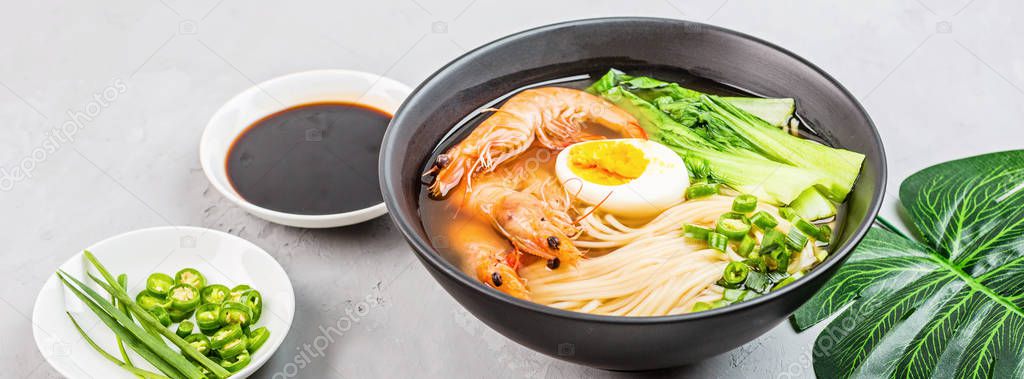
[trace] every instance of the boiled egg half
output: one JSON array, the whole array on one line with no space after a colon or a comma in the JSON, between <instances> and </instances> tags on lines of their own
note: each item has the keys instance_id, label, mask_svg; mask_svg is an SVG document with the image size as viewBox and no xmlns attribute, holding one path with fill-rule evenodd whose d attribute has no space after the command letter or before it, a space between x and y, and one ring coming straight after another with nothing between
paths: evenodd
<instances>
[{"instance_id":1,"label":"boiled egg half","mask_svg":"<svg viewBox=\"0 0 1024 379\"><path fill-rule=\"evenodd\" d=\"M669 148L656 142L642 139L609 139L582 142L571 145L560 152L556 160L556 175L567 191L581 201L591 205L599 205L598 209L615 215L631 218L651 217L684 200L685 191L689 184L688 173L682 158Z\"/></svg>"}]
</instances>

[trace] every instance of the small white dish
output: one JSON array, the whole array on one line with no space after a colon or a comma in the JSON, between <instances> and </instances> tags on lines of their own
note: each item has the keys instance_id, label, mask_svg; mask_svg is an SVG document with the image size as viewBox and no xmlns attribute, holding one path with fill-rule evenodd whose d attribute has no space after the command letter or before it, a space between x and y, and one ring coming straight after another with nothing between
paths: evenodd
<instances>
[{"instance_id":1,"label":"small white dish","mask_svg":"<svg viewBox=\"0 0 1024 379\"><path fill-rule=\"evenodd\" d=\"M106 239L87 248L115 275L125 273L128 277L128 292L133 295L145 289L146 278L153 272L162 272L173 276L180 268L191 267L200 271L210 284L223 284L230 287L240 284L248 284L262 293L265 307L255 327L266 326L271 333L269 339L252 357L252 362L231 378L245 378L261 367L279 347L287 335L294 317L295 299L291 283L286 273L273 257L252 243L224 232L196 227L158 227L132 231ZM120 358L114 335L78 298L65 290L56 275L51 275L37 297L32 315L34 339L44 358L62 375L69 378L135 378L131 374L107 360L89 346L66 316L65 311L71 312L93 340L110 354ZM98 293L105 294L102 289L83 276L85 266L79 252L61 265L61 269L91 285ZM134 365L158 373L157 369L126 347Z\"/></svg>"},{"instance_id":2,"label":"small white dish","mask_svg":"<svg viewBox=\"0 0 1024 379\"><path fill-rule=\"evenodd\" d=\"M268 115L304 104L327 102L349 102L365 104L389 113L393 115L411 91L409 87L392 79L368 73L346 70L314 70L287 75L266 81L248 89L232 98L217 111L208 123L201 139L199 148L201 165L209 181L218 192L253 215L278 224L307 228L324 228L344 226L362 222L381 216L387 212L383 203L350 212L322 215L302 215L276 211L258 206L247 201L235 191L229 180L226 167L226 161L231 145L246 128Z\"/></svg>"}]
</instances>

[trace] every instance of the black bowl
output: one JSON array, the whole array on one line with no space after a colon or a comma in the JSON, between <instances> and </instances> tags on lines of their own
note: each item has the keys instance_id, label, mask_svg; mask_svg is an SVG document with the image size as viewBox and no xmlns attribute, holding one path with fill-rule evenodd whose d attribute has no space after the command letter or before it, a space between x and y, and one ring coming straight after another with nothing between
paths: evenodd
<instances>
[{"instance_id":1,"label":"black bowl","mask_svg":"<svg viewBox=\"0 0 1024 379\"><path fill-rule=\"evenodd\" d=\"M424 81L400 108L389 127L382 146L380 172L382 190L390 215L429 272L454 298L485 324L520 344L556 358L605 369L638 370L683 365L734 349L775 327L799 307L829 279L866 232L880 207L887 177L883 146L871 120L853 96L825 72L787 50L753 37L714 26L676 20L643 18L607 18L575 21L536 28L497 40L459 57ZM830 258L794 284L751 301L706 312L660 317L615 317L569 312L513 298L480 284L441 256L430 243L418 216L418 196L421 189L420 174L435 147L456 123L485 103L524 85L583 73L598 74L612 67L628 70L673 69L724 83L759 95L796 98L801 118L815 127L819 135L830 144L863 153L867 156L859 179L839 220L843 225Z\"/></svg>"}]
</instances>

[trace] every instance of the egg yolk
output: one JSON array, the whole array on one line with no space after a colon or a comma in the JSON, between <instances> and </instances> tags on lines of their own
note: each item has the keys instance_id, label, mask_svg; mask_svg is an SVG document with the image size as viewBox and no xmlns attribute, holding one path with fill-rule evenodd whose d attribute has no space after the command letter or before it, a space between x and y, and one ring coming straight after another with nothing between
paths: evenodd
<instances>
[{"instance_id":1,"label":"egg yolk","mask_svg":"<svg viewBox=\"0 0 1024 379\"><path fill-rule=\"evenodd\" d=\"M619 185L627 183L641 176L644 172L649 162L644 153L641 149L631 144L612 141L603 141L583 144L573 147L569 153L568 164L572 172L584 180L592 183L604 185Z\"/></svg>"}]
</instances>

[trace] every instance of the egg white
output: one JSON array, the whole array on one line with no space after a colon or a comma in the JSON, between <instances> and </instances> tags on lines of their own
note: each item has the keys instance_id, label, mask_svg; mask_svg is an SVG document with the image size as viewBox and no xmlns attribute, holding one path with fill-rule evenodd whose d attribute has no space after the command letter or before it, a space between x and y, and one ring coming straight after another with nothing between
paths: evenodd
<instances>
[{"instance_id":1,"label":"egg white","mask_svg":"<svg viewBox=\"0 0 1024 379\"><path fill-rule=\"evenodd\" d=\"M656 142L642 139L617 139L588 141L571 145L560 152L556 159L556 175L568 192L583 202L593 205L601 203L599 210L619 216L634 218L651 217L684 200L685 190L689 186L688 173L682 158L669 148ZM585 144L607 142L629 143L642 151L649 162L645 170L639 177L621 185L605 185L587 181L575 174L569 166L569 154L572 149Z\"/></svg>"}]
</instances>

